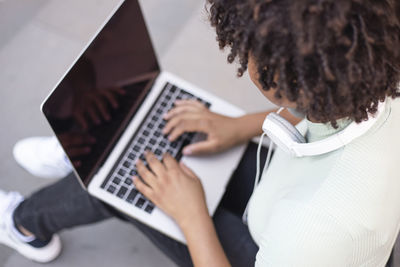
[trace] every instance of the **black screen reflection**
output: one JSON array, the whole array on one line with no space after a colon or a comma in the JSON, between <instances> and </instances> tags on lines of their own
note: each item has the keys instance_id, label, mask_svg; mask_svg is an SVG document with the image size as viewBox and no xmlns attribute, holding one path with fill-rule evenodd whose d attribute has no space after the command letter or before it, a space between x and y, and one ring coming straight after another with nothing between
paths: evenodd
<instances>
[{"instance_id":1,"label":"black screen reflection","mask_svg":"<svg viewBox=\"0 0 400 267\"><path fill-rule=\"evenodd\" d=\"M118 105L116 106L106 99L100 89L98 94L95 99L92 95L88 98L71 101L71 104L75 107L74 103L79 102L79 115L72 109L70 116L62 117L53 116L49 114L48 119L54 131L66 153L72 162L80 177L88 177L92 175L92 171L100 164L104 161L106 156L126 127L132 115L136 112L138 105L138 100L142 99L149 81L143 81L118 88L118 93L111 92L113 100ZM108 118L106 118L99 109L104 109L107 113ZM91 111L98 115L90 115ZM83 109L86 113L81 113Z\"/></svg>"},{"instance_id":2,"label":"black screen reflection","mask_svg":"<svg viewBox=\"0 0 400 267\"><path fill-rule=\"evenodd\" d=\"M106 157L140 105L159 69L155 54L144 22L140 8L136 0L126 0L69 72L43 105L43 111L66 153L73 164L83 183L87 185L91 177Z\"/></svg>"}]
</instances>

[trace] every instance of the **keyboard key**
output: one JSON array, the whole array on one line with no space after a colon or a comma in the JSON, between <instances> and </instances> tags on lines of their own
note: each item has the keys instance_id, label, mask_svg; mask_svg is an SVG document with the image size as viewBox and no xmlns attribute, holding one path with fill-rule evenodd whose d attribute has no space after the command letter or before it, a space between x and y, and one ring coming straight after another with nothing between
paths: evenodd
<instances>
[{"instance_id":1,"label":"keyboard key","mask_svg":"<svg viewBox=\"0 0 400 267\"><path fill-rule=\"evenodd\" d=\"M138 193L139 192L135 189L132 189L132 190L129 194L126 200L128 201L126 202L132 203L137 195Z\"/></svg>"},{"instance_id":2,"label":"keyboard key","mask_svg":"<svg viewBox=\"0 0 400 267\"><path fill-rule=\"evenodd\" d=\"M131 163L127 161L126 160L123 164L124 167L129 168L131 167Z\"/></svg>"},{"instance_id":3,"label":"keyboard key","mask_svg":"<svg viewBox=\"0 0 400 267\"><path fill-rule=\"evenodd\" d=\"M109 192L113 194L115 191L116 189L117 188L112 185L110 185L107 190Z\"/></svg>"},{"instance_id":4,"label":"keyboard key","mask_svg":"<svg viewBox=\"0 0 400 267\"><path fill-rule=\"evenodd\" d=\"M117 177L116 177L113 179L113 183L118 184L121 182L121 179Z\"/></svg>"},{"instance_id":5,"label":"keyboard key","mask_svg":"<svg viewBox=\"0 0 400 267\"><path fill-rule=\"evenodd\" d=\"M141 196L137 201L135 205L136 207L141 208L142 208L145 202L145 198L144 200Z\"/></svg>"},{"instance_id":6,"label":"keyboard key","mask_svg":"<svg viewBox=\"0 0 400 267\"><path fill-rule=\"evenodd\" d=\"M130 148L126 154L124 160L119 163L122 168L116 168L111 177L112 186L106 187L108 179L101 187L113 194L123 195L124 199L128 195L135 196L130 201L134 204L136 199L139 199L138 194L142 200L138 201L138 205L148 212L154 204L151 206L146 198L139 193L131 193L133 185L131 177L138 175L136 169L133 165L139 157L144 163L146 167L147 165L145 158L143 154L144 149L151 150L156 154L157 158L161 159L163 153L167 152L173 156L178 155L178 149L187 143L191 140L194 134L190 134L178 139L174 142L170 143L162 133L162 130L167 123L161 116L171 109L171 105L177 99L192 99L200 101L210 107L210 104L170 84L167 84L161 96L153 106L153 111L149 117L145 118L145 122L138 130L139 134L130 145Z\"/></svg>"},{"instance_id":7,"label":"keyboard key","mask_svg":"<svg viewBox=\"0 0 400 267\"><path fill-rule=\"evenodd\" d=\"M153 213L152 212L154 208L154 206L149 203L145 208L145 211L149 213Z\"/></svg>"},{"instance_id":8,"label":"keyboard key","mask_svg":"<svg viewBox=\"0 0 400 267\"><path fill-rule=\"evenodd\" d=\"M118 172L119 175L124 176L126 173L126 171L122 169L121 168Z\"/></svg>"},{"instance_id":9,"label":"keyboard key","mask_svg":"<svg viewBox=\"0 0 400 267\"><path fill-rule=\"evenodd\" d=\"M117 194L118 197L123 198L127 191L127 188L123 186L122 186Z\"/></svg>"},{"instance_id":10,"label":"keyboard key","mask_svg":"<svg viewBox=\"0 0 400 267\"><path fill-rule=\"evenodd\" d=\"M166 123L167 122L163 121L158 125L158 129L163 129L165 127Z\"/></svg>"}]
</instances>

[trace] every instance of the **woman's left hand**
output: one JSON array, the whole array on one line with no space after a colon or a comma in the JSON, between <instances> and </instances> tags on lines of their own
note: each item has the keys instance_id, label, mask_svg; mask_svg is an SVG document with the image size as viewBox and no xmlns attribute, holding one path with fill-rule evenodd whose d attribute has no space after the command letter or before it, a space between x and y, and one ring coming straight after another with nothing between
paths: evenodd
<instances>
[{"instance_id":1,"label":"woman's left hand","mask_svg":"<svg viewBox=\"0 0 400 267\"><path fill-rule=\"evenodd\" d=\"M136 176L134 178L134 183L138 190L158 207L172 217L181 227L188 223L200 214L208 213L206 204L204 191L200 181L196 175L186 166L182 163L179 164L171 155L165 154L161 163L152 152L146 152L146 160L150 168L148 168L140 161L137 162L138 173L143 180Z\"/></svg>"}]
</instances>

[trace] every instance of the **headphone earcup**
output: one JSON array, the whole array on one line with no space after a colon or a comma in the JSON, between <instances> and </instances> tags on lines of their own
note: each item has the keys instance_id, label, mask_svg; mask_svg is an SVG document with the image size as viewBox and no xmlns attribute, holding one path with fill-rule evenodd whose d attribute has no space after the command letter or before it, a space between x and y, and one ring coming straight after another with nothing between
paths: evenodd
<instances>
[{"instance_id":1,"label":"headphone earcup","mask_svg":"<svg viewBox=\"0 0 400 267\"><path fill-rule=\"evenodd\" d=\"M291 124L279 115L275 113L270 113L266 118L263 124L263 131L271 140L274 143L281 149L287 153L293 156L298 156L293 149L296 144L302 143L306 143L306 141L302 134Z\"/></svg>"},{"instance_id":2,"label":"headphone earcup","mask_svg":"<svg viewBox=\"0 0 400 267\"><path fill-rule=\"evenodd\" d=\"M290 138L292 140L298 143L306 143L306 141L304 137L298 130L298 129L285 119L279 115L275 113L271 113L267 116L266 120L269 120L281 128L287 130L285 131Z\"/></svg>"}]
</instances>

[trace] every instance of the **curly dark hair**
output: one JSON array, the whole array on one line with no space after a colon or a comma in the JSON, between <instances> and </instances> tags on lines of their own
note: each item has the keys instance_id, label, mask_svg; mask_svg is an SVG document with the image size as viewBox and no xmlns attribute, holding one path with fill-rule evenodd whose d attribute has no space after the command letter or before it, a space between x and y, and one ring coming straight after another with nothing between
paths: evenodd
<instances>
[{"instance_id":1,"label":"curly dark hair","mask_svg":"<svg viewBox=\"0 0 400 267\"><path fill-rule=\"evenodd\" d=\"M284 96L289 100L297 103L299 109L318 121L329 122L336 128L336 119L347 117L357 122L368 120L368 113L374 114L377 110L378 103L388 96L394 98L400 96L398 85L400 78L400 5L399 0L209 0L207 6L212 26L216 28L217 38L220 48L231 47L227 62L232 63L237 58L240 64L237 75L241 76L246 71L249 57L254 58L260 78L259 81L264 90L276 89L275 97L280 98Z\"/></svg>"}]
</instances>

